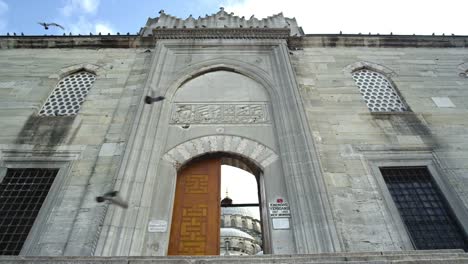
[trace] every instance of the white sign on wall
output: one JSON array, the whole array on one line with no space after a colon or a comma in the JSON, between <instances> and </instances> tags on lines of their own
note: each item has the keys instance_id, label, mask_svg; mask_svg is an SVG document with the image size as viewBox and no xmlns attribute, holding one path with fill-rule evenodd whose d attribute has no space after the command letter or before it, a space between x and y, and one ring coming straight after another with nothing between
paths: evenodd
<instances>
[{"instance_id":1,"label":"white sign on wall","mask_svg":"<svg viewBox=\"0 0 468 264\"><path fill-rule=\"evenodd\" d=\"M288 203L283 200L285 199L281 198L277 198L275 203L269 203L269 209L270 217L275 218L287 218L291 217L290 208Z\"/></svg>"},{"instance_id":2,"label":"white sign on wall","mask_svg":"<svg viewBox=\"0 0 468 264\"><path fill-rule=\"evenodd\" d=\"M290 227L290 223L289 218L272 218L273 229L289 229Z\"/></svg>"},{"instance_id":3,"label":"white sign on wall","mask_svg":"<svg viewBox=\"0 0 468 264\"><path fill-rule=\"evenodd\" d=\"M289 204L282 198L277 198L275 202L271 203L269 203L269 213L272 221L273 229L290 229L290 220L291 214Z\"/></svg>"},{"instance_id":4,"label":"white sign on wall","mask_svg":"<svg viewBox=\"0 0 468 264\"><path fill-rule=\"evenodd\" d=\"M158 232L166 232L167 230L167 221L161 220L151 220L148 225L148 232L153 232L151 233Z\"/></svg>"}]
</instances>

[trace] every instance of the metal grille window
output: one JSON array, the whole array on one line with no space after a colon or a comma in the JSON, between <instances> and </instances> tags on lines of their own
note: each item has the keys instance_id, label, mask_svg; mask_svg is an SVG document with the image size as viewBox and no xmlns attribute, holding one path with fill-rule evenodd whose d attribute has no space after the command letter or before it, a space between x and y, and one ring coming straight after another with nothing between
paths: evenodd
<instances>
[{"instance_id":1,"label":"metal grille window","mask_svg":"<svg viewBox=\"0 0 468 264\"><path fill-rule=\"evenodd\" d=\"M88 93L95 80L96 76L93 74L86 71L81 71L67 76L60 81L38 114L41 116L71 116L77 114L81 105Z\"/></svg>"},{"instance_id":2,"label":"metal grille window","mask_svg":"<svg viewBox=\"0 0 468 264\"><path fill-rule=\"evenodd\" d=\"M408 111L406 106L397 93L395 89L388 79L382 74L366 69L362 69L357 71L353 72L352 76L362 95L368 107L371 112L399 112Z\"/></svg>"},{"instance_id":3,"label":"metal grille window","mask_svg":"<svg viewBox=\"0 0 468 264\"><path fill-rule=\"evenodd\" d=\"M414 245L418 249L461 249L468 250L468 242L466 236L456 220L447 203L426 167L385 167L380 169L387 186L394 201L406 226Z\"/></svg>"},{"instance_id":4,"label":"metal grille window","mask_svg":"<svg viewBox=\"0 0 468 264\"><path fill-rule=\"evenodd\" d=\"M31 229L41 207L45 199L58 172L58 169L38 169L29 168L25 169L7 169L7 173L0 184L0 255L18 255Z\"/></svg>"}]
</instances>

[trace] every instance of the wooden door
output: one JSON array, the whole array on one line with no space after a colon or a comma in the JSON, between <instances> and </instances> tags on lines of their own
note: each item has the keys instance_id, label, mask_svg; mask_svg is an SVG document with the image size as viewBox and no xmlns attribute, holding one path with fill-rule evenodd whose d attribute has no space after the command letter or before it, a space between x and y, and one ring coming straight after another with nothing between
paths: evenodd
<instances>
[{"instance_id":1,"label":"wooden door","mask_svg":"<svg viewBox=\"0 0 468 264\"><path fill-rule=\"evenodd\" d=\"M168 255L219 255L220 231L220 183L221 159L205 159L207 160L196 161L180 171L177 178L175 200L172 220Z\"/></svg>"}]
</instances>

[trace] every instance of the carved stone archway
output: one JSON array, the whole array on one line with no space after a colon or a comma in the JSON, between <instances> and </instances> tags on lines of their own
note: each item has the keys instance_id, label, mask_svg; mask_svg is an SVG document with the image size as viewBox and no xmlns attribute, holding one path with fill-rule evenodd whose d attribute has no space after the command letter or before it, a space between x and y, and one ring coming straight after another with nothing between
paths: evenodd
<instances>
[{"instance_id":1,"label":"carved stone archway","mask_svg":"<svg viewBox=\"0 0 468 264\"><path fill-rule=\"evenodd\" d=\"M226 151L249 157L274 176L271 181L271 199L277 196L288 197L291 208L291 228L287 231L272 230L273 253L314 253L340 251L341 246L332 216L331 208L316 149L300 96L285 39L254 40L236 39L223 39L221 47L218 39L158 40L153 54L151 70L142 97L146 95L161 95L167 98L157 104L139 106L116 182L115 188L133 204L132 210L109 209L96 251L99 255L166 255L168 232L147 233L148 223L153 219L170 223L173 194L178 166L204 152ZM262 136L253 130L247 133L240 131L237 137L218 132L224 136L208 136L217 133L214 126L208 134L208 128L197 134L171 130L178 137L170 137L170 119L175 93L184 83L202 74L219 69L228 69L246 76L259 83L269 95L273 131L266 149L249 141L247 137L262 141ZM273 149L278 154L272 155L269 150Z\"/></svg>"},{"instance_id":2,"label":"carved stone archway","mask_svg":"<svg viewBox=\"0 0 468 264\"><path fill-rule=\"evenodd\" d=\"M213 136L208 136L192 139L176 146L171 149L164 154L163 159L173 164L177 168L194 158L209 153L220 152L233 153L248 158L262 169L278 159L278 155L270 148L260 143L247 138L229 135L215 135Z\"/></svg>"}]
</instances>

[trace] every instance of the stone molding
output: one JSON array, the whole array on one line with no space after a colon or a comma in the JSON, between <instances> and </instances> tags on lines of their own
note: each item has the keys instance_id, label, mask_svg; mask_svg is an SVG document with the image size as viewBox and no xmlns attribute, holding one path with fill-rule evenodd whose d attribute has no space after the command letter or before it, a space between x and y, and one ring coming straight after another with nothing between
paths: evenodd
<instances>
[{"instance_id":1,"label":"stone molding","mask_svg":"<svg viewBox=\"0 0 468 264\"><path fill-rule=\"evenodd\" d=\"M222 152L233 153L247 158L256 163L262 170L269 165L278 159L278 155L271 149L263 144L250 139L236 136L224 135L215 135L211 136L207 136L190 140L176 146L169 150L163 155L163 159L171 163L177 168L194 158L209 153Z\"/></svg>"},{"instance_id":2,"label":"stone molding","mask_svg":"<svg viewBox=\"0 0 468 264\"><path fill-rule=\"evenodd\" d=\"M152 34L155 39L285 39L289 37L290 33L290 29L277 29L255 28L212 28L196 28L194 29L154 29Z\"/></svg>"},{"instance_id":3,"label":"stone molding","mask_svg":"<svg viewBox=\"0 0 468 264\"><path fill-rule=\"evenodd\" d=\"M330 34L322 35L318 34L298 37L290 37L287 39L289 48L293 50L311 47L325 47L336 48L359 47L371 47L380 48L384 47L395 48L468 48L468 37L464 36L406 36L394 35L390 36L374 35L348 35ZM11 49L76 48L93 49L101 49L105 48L114 49L118 48L125 49L136 49L141 48L150 49L154 48L156 40L152 37L147 36L129 35L123 35L99 36L101 35L85 36L56 36L51 35L47 36L0 36L0 50Z\"/></svg>"},{"instance_id":4,"label":"stone molding","mask_svg":"<svg viewBox=\"0 0 468 264\"><path fill-rule=\"evenodd\" d=\"M38 149L33 145L18 145L2 144L0 147L0 161L17 162L41 162L64 161L69 161L76 160L80 158L83 150L84 150L84 146L60 146L53 149Z\"/></svg>"},{"instance_id":5,"label":"stone molding","mask_svg":"<svg viewBox=\"0 0 468 264\"><path fill-rule=\"evenodd\" d=\"M397 75L396 72L389 68L385 66L375 63L367 61L360 61L353 63L346 66L343 70L345 72L351 74L356 71L358 70L365 69L369 69L369 70L378 72L389 78L395 77Z\"/></svg>"},{"instance_id":6,"label":"stone molding","mask_svg":"<svg viewBox=\"0 0 468 264\"><path fill-rule=\"evenodd\" d=\"M102 67L94 64L90 64L82 63L80 64L72 65L61 69L56 73L49 76L50 79L55 79L59 80L69 75L77 72L82 70L87 71L94 74L98 76L103 74L103 70Z\"/></svg>"}]
</instances>

